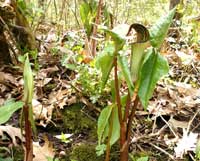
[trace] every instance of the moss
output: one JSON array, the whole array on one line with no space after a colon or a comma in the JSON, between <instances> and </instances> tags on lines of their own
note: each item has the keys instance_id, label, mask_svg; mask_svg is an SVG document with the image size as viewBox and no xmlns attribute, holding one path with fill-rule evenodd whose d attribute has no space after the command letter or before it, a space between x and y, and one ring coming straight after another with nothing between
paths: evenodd
<instances>
[{"instance_id":1,"label":"moss","mask_svg":"<svg viewBox=\"0 0 200 161\"><path fill-rule=\"evenodd\" d=\"M78 133L86 133L90 135L88 136L96 139L97 137L96 131L97 129L97 125L96 121L93 120L87 116L82 112L81 111L81 104L75 104L77 105L73 105L64 109L63 114L63 120L64 128L72 132L73 133L77 134Z\"/></svg>"},{"instance_id":2,"label":"moss","mask_svg":"<svg viewBox=\"0 0 200 161\"><path fill-rule=\"evenodd\" d=\"M96 145L85 143L87 144L82 144L74 146L74 147L70 155L70 160L73 161L71 160L76 161L102 161L104 160L103 156L99 156L99 158L96 154L96 153L95 149Z\"/></svg>"},{"instance_id":3,"label":"moss","mask_svg":"<svg viewBox=\"0 0 200 161\"><path fill-rule=\"evenodd\" d=\"M13 161L22 161L24 158L24 151L22 147L20 146L21 147L17 146L19 147L14 147L13 150L13 154L14 158Z\"/></svg>"}]
</instances>

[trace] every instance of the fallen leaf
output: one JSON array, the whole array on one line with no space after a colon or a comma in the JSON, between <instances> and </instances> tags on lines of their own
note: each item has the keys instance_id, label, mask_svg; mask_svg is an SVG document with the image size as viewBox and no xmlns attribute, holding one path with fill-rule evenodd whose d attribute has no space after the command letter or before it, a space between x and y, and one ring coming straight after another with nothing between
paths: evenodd
<instances>
[{"instance_id":1,"label":"fallen leaf","mask_svg":"<svg viewBox=\"0 0 200 161\"><path fill-rule=\"evenodd\" d=\"M188 132L190 133L188 134L186 129L183 129L183 137L180 139L179 140L176 147L174 149L176 158L180 158L182 159L185 153L186 154L190 151L195 152L197 143L197 139L198 135L197 133Z\"/></svg>"},{"instance_id":2,"label":"fallen leaf","mask_svg":"<svg viewBox=\"0 0 200 161\"><path fill-rule=\"evenodd\" d=\"M52 143L50 142L49 141L47 137L44 137L45 144L42 146L39 145L39 142L33 142L33 153L35 157L34 156L33 161L48 161L48 158L54 158L54 154L55 155Z\"/></svg>"},{"instance_id":3,"label":"fallen leaf","mask_svg":"<svg viewBox=\"0 0 200 161\"><path fill-rule=\"evenodd\" d=\"M25 141L21 133L21 129L20 128L16 128L11 126L0 126L0 136L3 136L4 131L5 132L9 135L12 140L12 142L16 147L18 145L16 139L17 136L23 143Z\"/></svg>"}]
</instances>

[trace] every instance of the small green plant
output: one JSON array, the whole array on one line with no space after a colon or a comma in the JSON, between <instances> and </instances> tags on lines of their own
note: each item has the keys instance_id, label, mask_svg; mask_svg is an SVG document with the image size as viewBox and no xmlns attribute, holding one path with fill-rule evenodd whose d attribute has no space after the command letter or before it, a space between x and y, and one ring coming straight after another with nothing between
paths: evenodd
<instances>
[{"instance_id":1,"label":"small green plant","mask_svg":"<svg viewBox=\"0 0 200 161\"><path fill-rule=\"evenodd\" d=\"M163 56L159 54L159 50L175 14L175 9L172 9L167 16L163 17L149 30L144 26L140 24L133 24L129 27L128 25L121 25L111 30L104 27L102 29L111 36L113 43L105 48L108 52L104 52L97 61L102 73L102 83L101 88L104 89L109 77L113 78L112 99L113 97L112 103L103 109L98 120L98 140L97 153L100 154L106 149L106 156L105 161L109 161L110 155L110 148L115 142L119 140L120 148L120 161L128 161L128 152L130 141L132 120L133 120L138 103L141 102L145 109L147 108L148 102L151 97L157 81L163 76L168 73L169 67L167 61ZM131 49L130 61L128 61L126 53L126 36L130 33L133 28L137 34L136 42L130 43ZM128 90L122 94L120 87L123 80L125 80ZM107 139L107 145L103 144ZM111 72L114 67L113 74ZM118 68L120 68L120 74Z\"/></svg>"},{"instance_id":2,"label":"small green plant","mask_svg":"<svg viewBox=\"0 0 200 161\"><path fill-rule=\"evenodd\" d=\"M28 161L32 161L33 159L33 142L32 138L33 136L33 132L36 132L36 128L34 123L32 107L33 91L34 88L33 75L29 59L28 53L27 52L26 57L24 64L24 70L23 74L24 82L24 99L23 97L24 105L22 111L23 115L22 116L22 120L24 120L25 138L25 148L26 148L24 160Z\"/></svg>"},{"instance_id":3,"label":"small green plant","mask_svg":"<svg viewBox=\"0 0 200 161\"><path fill-rule=\"evenodd\" d=\"M37 131L34 123L32 108L33 88L34 88L33 79L33 75L30 64L28 54L25 55L23 78L24 76L24 96L23 101L16 101L18 102L12 101L14 100L9 101L2 106L0 108L0 124L3 124L7 122L14 112L21 108L22 108L22 119L20 120L24 120L25 138L25 146L26 150L25 155L25 159L23 160L29 161L33 160L33 152L32 137L32 133Z\"/></svg>"}]
</instances>

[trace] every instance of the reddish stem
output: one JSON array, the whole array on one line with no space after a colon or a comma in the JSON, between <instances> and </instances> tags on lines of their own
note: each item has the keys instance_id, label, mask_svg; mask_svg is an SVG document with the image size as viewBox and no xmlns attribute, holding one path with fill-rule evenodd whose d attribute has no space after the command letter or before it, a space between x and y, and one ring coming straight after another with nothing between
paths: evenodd
<instances>
[{"instance_id":1,"label":"reddish stem","mask_svg":"<svg viewBox=\"0 0 200 161\"><path fill-rule=\"evenodd\" d=\"M94 39L93 37L91 44L91 48L92 56L94 57L96 54L96 50L97 40L96 42L95 38L97 34L97 25L99 25L100 21L101 13L101 9L103 4L103 0L99 0L98 6L97 13L95 21L95 25L93 27L93 35Z\"/></svg>"},{"instance_id":2,"label":"reddish stem","mask_svg":"<svg viewBox=\"0 0 200 161\"><path fill-rule=\"evenodd\" d=\"M129 120L127 120L129 115L130 105L131 105L130 92L128 91L127 99L126 102L126 106L124 116L123 122L127 122Z\"/></svg>"},{"instance_id":3,"label":"reddish stem","mask_svg":"<svg viewBox=\"0 0 200 161\"><path fill-rule=\"evenodd\" d=\"M24 105L23 109L24 113L25 121L25 149L26 147L25 161L33 161L33 150L32 135L32 131L31 124L29 120L29 107L28 105Z\"/></svg>"},{"instance_id":4,"label":"reddish stem","mask_svg":"<svg viewBox=\"0 0 200 161\"><path fill-rule=\"evenodd\" d=\"M123 120L122 119L122 110L120 97L119 84L118 80L118 76L117 71L118 73L117 64L117 56L115 56L114 61L114 73L115 87L116 97L116 101L118 109L118 115L120 124L122 124Z\"/></svg>"},{"instance_id":5,"label":"reddish stem","mask_svg":"<svg viewBox=\"0 0 200 161\"><path fill-rule=\"evenodd\" d=\"M131 129L133 118L134 118L136 109L139 101L139 97L137 95L134 101L134 105L131 111L131 113L129 117L127 128L127 134L126 137L127 135L127 139L128 145L130 143Z\"/></svg>"}]
</instances>

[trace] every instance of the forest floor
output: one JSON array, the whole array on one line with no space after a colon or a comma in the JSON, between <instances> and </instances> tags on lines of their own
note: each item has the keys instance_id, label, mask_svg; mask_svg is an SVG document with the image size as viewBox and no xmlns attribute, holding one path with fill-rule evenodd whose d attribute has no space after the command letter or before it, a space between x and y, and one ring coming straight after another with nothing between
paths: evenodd
<instances>
[{"instance_id":1,"label":"forest floor","mask_svg":"<svg viewBox=\"0 0 200 161\"><path fill-rule=\"evenodd\" d=\"M42 33L45 38L41 42L37 60L32 60L33 66L36 70L34 78L35 90L33 104L34 117L36 122L37 130L37 135L34 141L34 161L45 160L45 155L65 161L69 160L74 161L103 161L104 156L97 157L95 149L97 142L97 120L101 110L106 103L105 97L110 96L100 96L92 91L84 91L83 82L84 78L84 87L93 88L90 78L95 79L93 75L87 75L85 71L90 71L94 68L85 62L83 57L79 64L76 61L77 56L83 56L81 50L74 50L74 48L82 48L82 37L75 31L70 31L71 37L62 44L58 40L55 30L47 30L47 33ZM185 158L185 160L195 160L195 149L197 140L200 133L200 87L200 50L199 46L188 46L186 43L174 38L174 41L169 41L169 36L166 40L161 52L168 60L170 66L170 70L168 75L158 82L152 98L146 111L141 106L137 109L136 114L132 127L132 134L130 150L130 157L133 161L142 156L148 156L150 160L176 160L176 158ZM4 160L23 160L23 150L22 146L23 139L20 134L20 113L18 110L7 123L0 127L0 156L3 156ZM0 69L0 105L12 98L19 100L23 97L23 69L4 65ZM111 160L118 161L119 152L118 145L112 146L111 156ZM72 67L75 64L83 69L78 71ZM85 77L81 79L80 75Z\"/></svg>"}]
</instances>

